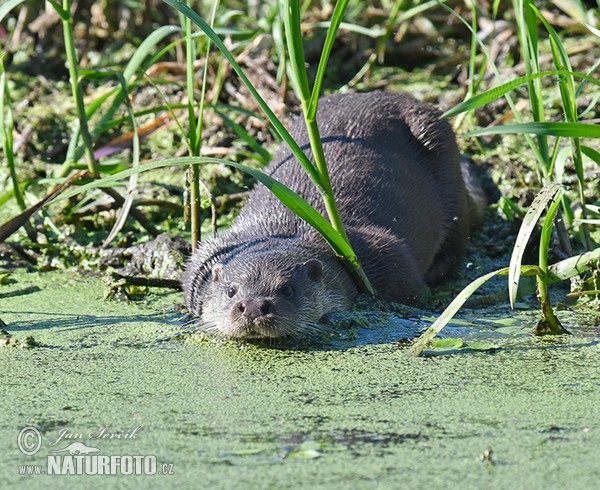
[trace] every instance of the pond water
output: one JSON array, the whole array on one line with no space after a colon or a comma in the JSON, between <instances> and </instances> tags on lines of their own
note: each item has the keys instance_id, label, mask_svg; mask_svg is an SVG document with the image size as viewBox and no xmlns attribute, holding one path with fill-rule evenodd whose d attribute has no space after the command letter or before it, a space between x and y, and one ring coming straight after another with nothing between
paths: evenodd
<instances>
[{"instance_id":1,"label":"pond water","mask_svg":"<svg viewBox=\"0 0 600 490\"><path fill-rule=\"evenodd\" d=\"M596 336L573 328L574 336L542 340L523 335L455 327L451 336L483 340L489 348L430 352L423 358L410 357L397 341L416 334L426 323L410 320L392 322L384 331L367 328L309 348L284 348L196 339L180 334L185 328L172 306L182 300L179 293L152 294L129 305L104 302L101 281L62 272L15 274L13 283L0 287L0 316L12 338L20 340L32 335L39 348L1 348L0 487L5 488L113 488L152 488L171 487L220 489L289 488L524 488L597 488L600 481L600 352ZM157 475L68 475L73 472L98 471L91 463L99 455L115 457L124 473L135 460L136 469L156 470ZM74 442L97 451L86 456L68 454ZM44 472L39 475L19 475L19 471Z\"/></svg>"}]
</instances>

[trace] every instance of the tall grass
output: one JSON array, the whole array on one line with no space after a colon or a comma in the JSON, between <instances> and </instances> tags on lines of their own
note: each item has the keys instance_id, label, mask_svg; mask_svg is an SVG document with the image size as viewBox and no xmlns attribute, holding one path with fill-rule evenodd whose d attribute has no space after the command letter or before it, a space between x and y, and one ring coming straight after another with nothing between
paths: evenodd
<instances>
[{"instance_id":1,"label":"tall grass","mask_svg":"<svg viewBox=\"0 0 600 490\"><path fill-rule=\"evenodd\" d=\"M510 266L487 274L475 280L461 292L438 319L411 347L413 354L420 355L433 337L439 333L475 291L493 277L500 275L508 275L508 288L511 307L515 303L521 275L535 275L541 318L531 332L539 335L568 333L562 326L551 305L549 287L553 283L596 268L600 258L600 248L594 248L588 231L587 206L584 190L583 153L600 166L600 154L590 146L582 144L581 139L600 139L600 128L596 125L579 122L578 98L587 82L599 86L600 81L592 76L600 64L596 63L587 74L572 71L568 56L559 36L532 1L526 0L513 0L518 28L520 49L525 65L526 75L501 84L497 87L473 96L445 113L445 118L474 110L502 97L506 97L519 124L501 126L471 131L466 135L473 137L492 134L518 134L523 136L529 144L535 159L535 166L542 189L524 217L513 251ZM560 205L571 227L580 238L585 253L549 266L548 259L551 239ZM580 228L576 226L571 209L571 202L561 183L564 173L565 152L561 150L561 142L566 137L577 180L575 192L579 199L583 219L579 220ZM545 107L549 89L542 84L542 79L556 79L562 104L563 122L548 122ZM534 228L548 205L540 236L538 262L537 266L522 266L522 258ZM531 122L524 122L523 114L514 109L509 92L525 85L529 93ZM555 70L543 71L540 65L538 30L541 24L546 31ZM485 63L494 65L484 46L480 46L485 55ZM600 34L593 27L587 26L592 34ZM559 156L563 157L558 166ZM473 38L477 34L472 30Z\"/></svg>"},{"instance_id":2,"label":"tall grass","mask_svg":"<svg viewBox=\"0 0 600 490\"><path fill-rule=\"evenodd\" d=\"M47 195L27 208L19 193L14 193L23 212L12 220L0 227L0 241L4 240L21 226L29 227L28 219L64 191L66 182L70 185L81 179L99 179L101 174L112 173L119 170L118 166L103 166L98 163L94 145L100 138L121 122L121 118L115 116L118 110L125 106L133 131L133 150L132 167L139 167L139 142L136 119L139 114L135 114L129 102L129 91L140 81L133 77L140 70L154 59L156 45L166 37L181 29L170 26L161 27L151 34L140 46L130 60L123 72L107 70L82 70L79 66L79 58L76 52L71 1L65 0L61 3L49 0L62 21L65 52L74 107L76 111L78 124L73 129L65 159L56 171L53 179L57 184L48 191ZM138 171L130 174L126 197L122 196L114 187L98 186L120 206L120 215L106 240L105 245L113 239L122 227L127 216L131 215L152 235L156 236L158 232L155 226L138 210L131 207L137 186ZM103 92L91 102L84 103L82 86L85 81L94 81L100 83L117 80L117 87ZM14 0L0 7L0 21L14 8L23 1ZM11 175L14 189L28 183L19 183L15 171ZM79 173L80 162L85 159L86 173ZM94 118L98 119L97 124L90 128L90 121ZM12 156L12 151L5 151L7 158ZM7 102L7 92L4 92L3 102ZM5 114L10 114L9 107Z\"/></svg>"},{"instance_id":3,"label":"tall grass","mask_svg":"<svg viewBox=\"0 0 600 490\"><path fill-rule=\"evenodd\" d=\"M0 142L8 167L12 184L12 193L19 207L22 211L26 209L26 205L17 175L14 148L14 121L12 107L12 100L8 83L7 76L4 65L4 56L0 53ZM31 230L27 222L27 230L31 235Z\"/></svg>"},{"instance_id":4,"label":"tall grass","mask_svg":"<svg viewBox=\"0 0 600 490\"><path fill-rule=\"evenodd\" d=\"M582 152L590 150L582 150L579 140L581 136L592 137L595 129L590 130L590 125L578 123L574 79L578 77L597 83L589 75L573 73L559 37L532 2L515 0L520 43L526 67L526 76L504 85L504 89L497 89L471 99L447 114L456 114L477 107L474 100L482 105L507 94L511 90L526 83L530 92L532 122L527 124L515 109L518 125L472 132L472 136L489 133L516 132L524 135L536 157L540 185L547 185L525 217L522 229L517 239L510 268L487 276L507 273L509 277L509 293L512 305L515 300L521 271L528 275L535 274L542 316L534 332L539 333L565 333L553 311L549 298L548 287L551 280L548 265L548 251L553 222L564 195L562 187L552 182L561 137L569 136L579 185L579 194L584 209L583 189ZM313 166L280 129L267 110L265 111L318 188L322 190L329 218L337 237L347 242L332 194L315 118L320 86L332 42L339 27L346 2L336 4L318 68L314 86L311 91L306 73L300 24L300 8L298 3L282 0L280 11L284 26L291 80L301 102L315 161ZM539 59L538 21L548 30L565 117L565 123L546 122L544 110L545 91L540 79L548 74L541 71ZM521 262L526 245L536 224L548 203L552 203L544 221L539 247L538 266L522 266ZM212 34L204 21L175 1L165 0L193 20L208 36ZM483 68L475 71L474 52L470 66L470 95L482 81ZM473 51L475 48L475 29L476 9L472 8ZM585 245L591 248L589 235L584 229ZM394 11L395 17L402 2L396 2ZM219 46L223 54L233 63L231 57ZM244 74L236 68L242 80ZM492 60L486 59L487 63L493 64ZM550 143L549 137L556 137Z\"/></svg>"},{"instance_id":5,"label":"tall grass","mask_svg":"<svg viewBox=\"0 0 600 490\"><path fill-rule=\"evenodd\" d=\"M284 85L288 75L301 104L315 162L309 160L259 94L223 41L223 35L240 34L240 29L218 27L217 3L213 4L209 22L191 8L192 1L164 0L182 15L181 26L161 26L142 42L123 71L81 69L75 48L70 0L50 1L62 20L67 63L78 124L73 130L65 159L54 174L55 182L64 186L51 188L47 195L28 208L21 191L26 184L17 180L12 143L11 99L3 68L0 63L0 107L3 117L0 134L2 146L10 168L14 196L24 213L8 227L0 227L0 236L4 237L23 224L44 204L59 194L65 198L100 188L122 206L121 216L108 239L115 236L127 215L131 215L153 234L158 231L132 204L139 173L174 165L190 167L192 186L193 243L198 240L200 224L200 191L199 166L208 163L226 164L248 173L266 185L291 209L321 232L338 255L346 258L363 289L373 293L348 240L336 207L315 117L332 47L340 26L378 38L376 49L351 83L355 83L381 58L388 40L399 24L438 2L424 2L407 9L403 0L394 1L385 28L364 28L343 23L348 0L337 1L330 21L323 24L327 31L314 81L309 80L304 55L301 25L302 9L309 5L290 0L281 0L259 24L271 30L280 64L278 75ZM511 303L515 301L520 275L536 275L542 314L541 323L549 322L550 328L540 327L539 331L559 332L560 328L549 301L549 284L592 267L598 261L599 249L594 250L587 227L591 225L585 200L583 164L585 156L600 165L600 154L589 140L600 137L599 127L581 122L577 102L586 84L600 85L594 74L600 61L587 73L574 73L559 35L531 0L513 0L520 48L526 69L526 75L506 82L476 34L478 8L470 2L471 22L463 21L472 31L467 100L446 113L447 117L464 114L502 97L506 97L513 110L516 124L472 131L466 136L475 137L487 134L520 134L527 141L536 162L536 173L543 191L525 216L521 233L517 239L510 267L489 274L475 281L455 300L429 332L435 334L477 288L493 275L508 275ZM282 140L288 145L323 197L328 216L321 216L300 197L261 172L239 163L201 156L204 122L205 96L209 55L215 47L221 53L221 64L230 63ZM134 112L128 101L132 91L144 82L143 71L184 42L187 72L185 87L187 99L184 103ZM139 160L139 129L136 122L141 115L168 109L187 145L189 156L141 164ZM133 156L126 171L98 160L94 145L125 120L133 129ZM585 252L577 263L572 259L548 266L548 248L554 215L560 211ZM523 253L533 230L547 207L539 247L538 265L522 265ZM548 88L542 82L549 78L557 80L564 121L551 121L547 109ZM526 87L531 104L527 115L517 111L511 98L511 91ZM82 87L85 81L112 84L110 90L101 91L84 105ZM573 190L561 186L567 154L568 150L577 178L577 188ZM206 57L199 101L196 97L194 59ZM543 71L539 54L540 46L549 45L555 69ZM479 93L488 66L497 75L498 87ZM257 158L267 159L238 125L219 109L230 126L260 154ZM1 19L25 0L10 0L0 7ZM92 180L65 193L64 188L83 176ZM571 210L574 199L584 211L578 222ZM122 196L115 185L125 179L129 179L126 195ZM485 55L477 68L477 49ZM540 28L544 30L547 42L537 34ZM182 36L164 44L173 33ZM592 26L587 26L594 35L600 35ZM182 121L182 117L187 119L187 129Z\"/></svg>"},{"instance_id":6,"label":"tall grass","mask_svg":"<svg viewBox=\"0 0 600 490\"><path fill-rule=\"evenodd\" d=\"M355 276L361 289L372 294L375 292L361 267L345 232L335 201L320 140L316 118L317 105L326 65L347 1L343 0L337 3L333 13L333 19L328 31L312 91L309 87L309 83L305 65L302 38L300 27L300 7L298 2L282 0L280 13L285 26L286 44L290 55L288 61L295 90L300 99L315 161L313 165L249 80L231 53L220 38L204 19L188 6L176 0L163 0L198 26L211 40L229 62L267 117L279 135L288 145L322 196L328 216L328 220L323 217L303 199L289 189L263 174L254 172L250 169L243 166L238 167L251 174L268 187L290 209L306 219L318 230L348 267L350 272ZM221 161L229 166L231 162Z\"/></svg>"},{"instance_id":7,"label":"tall grass","mask_svg":"<svg viewBox=\"0 0 600 490\"><path fill-rule=\"evenodd\" d=\"M204 107L209 63L208 63L211 47L210 38L206 44L205 57L206 61L203 72L203 80L200 100L198 106L198 115L196 120L194 63L196 56L195 41L192 37L192 24L190 19L186 17L184 21L186 46L186 84L189 128L187 142L190 156L200 156L202 143ZM192 247L194 251L201 237L201 215L200 172L199 164L189 166L190 196L190 213ZM218 2L214 1L211 19L211 26L213 26ZM188 7L192 3L188 0Z\"/></svg>"}]
</instances>

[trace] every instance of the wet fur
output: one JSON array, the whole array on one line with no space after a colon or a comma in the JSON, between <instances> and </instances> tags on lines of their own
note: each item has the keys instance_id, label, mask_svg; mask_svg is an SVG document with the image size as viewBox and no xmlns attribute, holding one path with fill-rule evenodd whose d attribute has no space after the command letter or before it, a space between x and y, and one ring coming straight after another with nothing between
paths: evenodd
<instances>
[{"instance_id":1,"label":"wet fur","mask_svg":"<svg viewBox=\"0 0 600 490\"><path fill-rule=\"evenodd\" d=\"M337 203L351 242L370 281L383 299L406 303L418 301L425 285L438 283L452 273L463 258L469 231L472 204L466 191L453 131L437 110L405 94L374 93L327 96L319 102L318 121L324 150ZM318 320L327 312L349 308L358 292L353 280L321 237L279 202L265 186L257 185L228 233L202 243L192 259L183 279L186 302L191 313L200 318L207 331L235 337L276 336L300 336L318 331ZM282 145L266 172L302 196L321 213L325 213L321 197L286 145ZM238 313L256 297L269 309L272 301L274 310L263 317L248 319ZM308 139L303 121L298 121L291 130L292 135L312 160ZM322 276L315 279L302 274L302 264L314 259L322 263ZM295 284L293 302L281 296L282 284ZM232 284L238 289L233 299L226 296ZM215 278L215 266L221 277Z\"/></svg>"}]
</instances>

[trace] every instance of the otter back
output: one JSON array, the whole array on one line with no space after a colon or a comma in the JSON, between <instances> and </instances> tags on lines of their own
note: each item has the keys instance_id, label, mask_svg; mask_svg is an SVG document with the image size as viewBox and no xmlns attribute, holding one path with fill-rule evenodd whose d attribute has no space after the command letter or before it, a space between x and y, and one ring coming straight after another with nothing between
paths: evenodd
<instances>
[{"instance_id":1,"label":"otter back","mask_svg":"<svg viewBox=\"0 0 600 490\"><path fill-rule=\"evenodd\" d=\"M383 299L407 303L417 302L426 284L437 283L453 272L463 257L469 231L470 209L453 132L436 109L407 95L375 92L366 94L334 95L320 99L317 119L330 176L338 207L352 245L370 281ZM314 230L281 204L265 186L257 185L228 233L200 244L187 269L183 281L187 306L194 316L200 317L205 330L238 337L304 335L318 331L318 320L327 312L348 308L358 293L356 285L325 242ZM282 145L266 172L299 194L324 215L322 198L286 145ZM312 161L312 156L304 123L300 119L292 128L291 134Z\"/></svg>"}]
</instances>

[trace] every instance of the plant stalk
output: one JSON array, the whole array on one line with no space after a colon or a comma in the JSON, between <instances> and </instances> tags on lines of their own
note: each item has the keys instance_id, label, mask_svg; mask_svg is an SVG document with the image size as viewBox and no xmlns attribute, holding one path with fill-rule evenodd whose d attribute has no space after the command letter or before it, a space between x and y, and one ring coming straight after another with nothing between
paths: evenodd
<instances>
[{"instance_id":1,"label":"plant stalk","mask_svg":"<svg viewBox=\"0 0 600 490\"><path fill-rule=\"evenodd\" d=\"M565 330L553 310L549 294L548 285L548 254L553 228L553 224L560 206L563 190L559 187L551 203L543 223L540 238L538 256L538 264L539 270L536 275L537 296L541 309L541 318L531 332L533 335L555 335L568 334L569 332Z\"/></svg>"},{"instance_id":2,"label":"plant stalk","mask_svg":"<svg viewBox=\"0 0 600 490\"><path fill-rule=\"evenodd\" d=\"M98 166L94 155L93 146L91 135L88 127L83 95L79 79L78 68L78 60L75 48L73 28L73 19L71 13L71 0L63 0L62 16L65 50L72 92L76 107L88 168L90 174L93 178L97 178L99 174Z\"/></svg>"},{"instance_id":3,"label":"plant stalk","mask_svg":"<svg viewBox=\"0 0 600 490\"><path fill-rule=\"evenodd\" d=\"M192 36L191 21L188 17L184 17L184 21L186 45L186 80L188 115L188 147L190 156L199 156L199 142L197 139L197 123L195 115L194 96L194 73L193 66L196 55L195 45ZM190 187L190 221L192 250L195 250L201 238L201 202L199 178L200 178L200 169L198 164L192 164L189 169L188 176L188 183ZM187 0L188 7L190 7L191 0Z\"/></svg>"},{"instance_id":4,"label":"plant stalk","mask_svg":"<svg viewBox=\"0 0 600 490\"><path fill-rule=\"evenodd\" d=\"M316 119L305 119L307 130L316 168L320 178L320 186L319 190L322 196L328 217L333 227L343 238L347 242L349 242L335 199L325 159L322 143L320 136Z\"/></svg>"},{"instance_id":5,"label":"plant stalk","mask_svg":"<svg viewBox=\"0 0 600 490\"><path fill-rule=\"evenodd\" d=\"M309 85L305 64L302 39L300 6L298 2L285 0L281 12L284 17L284 23L292 77L296 91L300 99L314 162L313 168L316 172L317 177L316 186L322 197L328 218L333 228L348 245L351 250L351 245L343 224L335 199L327 167L316 118L318 98L324 71L341 17L347 1L341 1L334 12L334 21L330 27L320 61L317 78L314 82L312 95ZM359 263L356 255L352 249L352 256L344 257L348 269L356 279L361 290L375 296L376 293Z\"/></svg>"}]
</instances>

